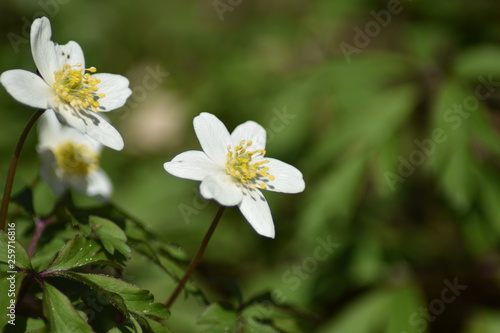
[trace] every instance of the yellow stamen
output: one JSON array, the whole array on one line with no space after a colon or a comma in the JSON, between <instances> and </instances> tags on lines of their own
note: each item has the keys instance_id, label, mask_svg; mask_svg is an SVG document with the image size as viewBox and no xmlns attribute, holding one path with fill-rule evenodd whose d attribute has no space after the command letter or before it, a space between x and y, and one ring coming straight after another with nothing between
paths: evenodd
<instances>
[{"instance_id":1,"label":"yellow stamen","mask_svg":"<svg viewBox=\"0 0 500 333\"><path fill-rule=\"evenodd\" d=\"M227 146L228 152L226 156L227 157L227 161L225 165L227 173L233 177L238 182L251 189L256 189L256 185L262 189L266 189L266 181L275 180L274 176L268 174L269 168L262 166L270 161L266 160L262 160L258 162L251 163L253 158L256 156L265 156L266 151L261 149L250 151L248 149L252 144L254 142L242 140L233 150L230 144Z\"/></svg>"},{"instance_id":2,"label":"yellow stamen","mask_svg":"<svg viewBox=\"0 0 500 333\"><path fill-rule=\"evenodd\" d=\"M73 141L66 141L57 146L54 152L58 166L66 175L75 175L86 176L98 169L99 154L94 153L91 148L84 144L72 142Z\"/></svg>"},{"instance_id":3,"label":"yellow stamen","mask_svg":"<svg viewBox=\"0 0 500 333\"><path fill-rule=\"evenodd\" d=\"M56 103L65 102L77 109L91 110L98 113L98 107L100 106L99 99L105 97L103 93L97 94L98 88L97 86L100 82L100 80L87 73L82 69L82 65L78 64L71 66L68 64L64 64L62 69L55 72L55 82L53 86L57 96L54 100ZM97 68L91 67L86 70L91 73L95 73Z\"/></svg>"}]
</instances>

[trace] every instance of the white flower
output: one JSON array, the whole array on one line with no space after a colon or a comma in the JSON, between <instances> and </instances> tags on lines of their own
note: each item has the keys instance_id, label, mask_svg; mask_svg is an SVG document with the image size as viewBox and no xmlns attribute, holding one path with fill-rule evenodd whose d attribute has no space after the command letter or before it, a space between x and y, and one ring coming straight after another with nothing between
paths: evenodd
<instances>
[{"instance_id":1,"label":"white flower","mask_svg":"<svg viewBox=\"0 0 500 333\"><path fill-rule=\"evenodd\" d=\"M171 161L164 164L165 170L175 176L182 178L201 181L200 190L202 196L206 199L213 199L224 206L238 206L241 212L257 233L267 237L274 238L275 233L273 221L268 203L260 191L262 189L278 192L289 193L296 193L304 191L305 185L301 172L293 166L272 158L265 157L266 130L254 121L248 121L240 125L230 134L222 122L212 114L202 113L194 119L194 129L202 147L203 151L189 151L179 154Z\"/></svg>"},{"instance_id":2,"label":"white flower","mask_svg":"<svg viewBox=\"0 0 500 333\"><path fill-rule=\"evenodd\" d=\"M34 20L31 29L31 46L34 62L41 76L21 69L8 70L0 75L0 81L11 96L19 102L34 108L54 110L60 121L90 136L104 145L119 151L124 145L122 137L117 130L96 113L109 111L123 106L132 91L128 88L129 82L124 76L104 73L98 74L90 74L96 71L95 67L86 68L82 48L73 40L64 45L59 45L50 40L51 36L51 28L49 20L45 17Z\"/></svg>"},{"instance_id":3,"label":"white flower","mask_svg":"<svg viewBox=\"0 0 500 333\"><path fill-rule=\"evenodd\" d=\"M37 149L41 159L41 166L40 171L42 179L47 183L56 195L63 195L67 189L71 188L86 195L100 199L107 199L111 194L112 190L112 186L110 181L106 174L99 168L99 158L102 145L98 142L87 135L81 133L73 128L61 124L52 110L46 110L39 120L38 126L39 144Z\"/></svg>"}]
</instances>

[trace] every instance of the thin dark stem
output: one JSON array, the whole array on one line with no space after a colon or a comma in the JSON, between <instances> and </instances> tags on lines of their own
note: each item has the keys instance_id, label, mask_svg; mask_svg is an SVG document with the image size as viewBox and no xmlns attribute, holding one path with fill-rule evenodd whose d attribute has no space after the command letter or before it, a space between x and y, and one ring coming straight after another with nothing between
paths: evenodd
<instances>
[{"instance_id":1,"label":"thin dark stem","mask_svg":"<svg viewBox=\"0 0 500 333\"><path fill-rule=\"evenodd\" d=\"M180 281L176 288L166 303L166 308L169 309L175 301L178 296L203 255L206 248L210 239L213 234L218 223L223 213L225 208L224 206L220 206L206 234L197 252L191 262L184 275Z\"/></svg>"},{"instance_id":2,"label":"thin dark stem","mask_svg":"<svg viewBox=\"0 0 500 333\"><path fill-rule=\"evenodd\" d=\"M48 218L42 219L38 217L35 217L35 230L31 241L28 248L27 253L30 258L33 254L38 244L45 229L50 223L51 219L50 217Z\"/></svg>"},{"instance_id":3,"label":"thin dark stem","mask_svg":"<svg viewBox=\"0 0 500 333\"><path fill-rule=\"evenodd\" d=\"M6 181L1 205L0 212L0 231L5 229L5 223L7 215L8 207L13 184L18 162L20 157L23 146L29 133L33 126L41 115L43 114L44 110L37 110L32 116L29 120L22 132L19 138L14 151L9 167Z\"/></svg>"}]
</instances>

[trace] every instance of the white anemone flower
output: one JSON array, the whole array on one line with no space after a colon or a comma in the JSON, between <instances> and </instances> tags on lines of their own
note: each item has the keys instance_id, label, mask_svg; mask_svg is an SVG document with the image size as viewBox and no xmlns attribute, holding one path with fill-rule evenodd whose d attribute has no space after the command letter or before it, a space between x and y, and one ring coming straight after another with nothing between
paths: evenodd
<instances>
[{"instance_id":1,"label":"white anemone flower","mask_svg":"<svg viewBox=\"0 0 500 333\"><path fill-rule=\"evenodd\" d=\"M107 175L99 168L99 159L102 145L98 142L87 135L81 133L73 128L61 124L52 110L47 110L41 117L38 124L39 143L37 148L41 161L40 173L42 178L50 187L56 195L61 196L70 188L91 197L102 200L108 199L112 192L112 185Z\"/></svg>"},{"instance_id":2,"label":"white anemone flower","mask_svg":"<svg viewBox=\"0 0 500 333\"><path fill-rule=\"evenodd\" d=\"M306 188L301 171L292 166L276 159L265 157L266 130L256 122L248 121L236 127L234 131L230 134L223 123L214 115L207 113L202 113L194 119L194 128L203 151L189 151L179 154L171 161L164 164L165 170L176 177L200 181L200 193L206 199L213 199L223 206L238 206L241 212L258 234L274 239L275 233L274 224L268 203L260 191L264 189L270 191L286 193L296 193L301 192Z\"/></svg>"},{"instance_id":3,"label":"white anemone flower","mask_svg":"<svg viewBox=\"0 0 500 333\"><path fill-rule=\"evenodd\" d=\"M95 74L96 67L86 68L84 56L82 49L76 42L71 41L64 45L59 45L51 40L51 27L48 19L45 17L34 20L32 24L30 41L34 61L40 75L19 69L5 71L0 77L0 81L10 95L19 102L34 108L54 110L59 120L83 133L87 134L104 145L116 150L123 150L124 142L118 131L99 115L98 112L106 112L122 107L132 92L129 88L129 80L121 75L103 73Z\"/></svg>"}]
</instances>

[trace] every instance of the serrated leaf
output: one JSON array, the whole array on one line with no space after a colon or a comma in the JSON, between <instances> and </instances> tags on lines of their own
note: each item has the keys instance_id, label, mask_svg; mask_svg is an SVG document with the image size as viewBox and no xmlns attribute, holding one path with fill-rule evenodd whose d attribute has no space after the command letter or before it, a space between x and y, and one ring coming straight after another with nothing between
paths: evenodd
<instances>
[{"instance_id":1,"label":"serrated leaf","mask_svg":"<svg viewBox=\"0 0 500 333\"><path fill-rule=\"evenodd\" d=\"M123 254L127 258L129 258L131 254L131 250L127 243L127 238L123 230L114 223L109 220L95 216L91 216L89 222L93 231L101 241L104 247L109 253L114 254L115 249L119 252Z\"/></svg>"},{"instance_id":2,"label":"serrated leaf","mask_svg":"<svg viewBox=\"0 0 500 333\"><path fill-rule=\"evenodd\" d=\"M10 227L10 223L8 223L6 231L0 231L0 261L9 265L11 264L18 268L25 269L31 269L31 263L30 259L22 245L17 242L15 236L15 229ZM9 271L10 270L14 270L14 267L10 267ZM9 255L13 255L13 257L9 257Z\"/></svg>"},{"instance_id":3,"label":"serrated leaf","mask_svg":"<svg viewBox=\"0 0 500 333\"><path fill-rule=\"evenodd\" d=\"M137 287L124 281L109 276L103 275L83 273L79 273L67 271L65 275L76 279L103 293L103 297L114 297L110 300L115 303L117 294L123 300L123 304L127 311L142 316L150 316L162 319L168 318L169 312L163 304L154 302L153 296L148 290Z\"/></svg>"},{"instance_id":4,"label":"serrated leaf","mask_svg":"<svg viewBox=\"0 0 500 333\"><path fill-rule=\"evenodd\" d=\"M86 239L85 236L77 235L65 244L65 246L61 249L52 263L46 270L53 271L67 270L69 269L82 266L93 263L106 260L104 253L98 253L101 248L95 241Z\"/></svg>"},{"instance_id":5,"label":"serrated leaf","mask_svg":"<svg viewBox=\"0 0 500 333\"><path fill-rule=\"evenodd\" d=\"M44 315L48 320L51 333L66 333L70 332L93 333L92 328L80 316L67 297L57 289L48 283L44 283L43 288L43 307Z\"/></svg>"},{"instance_id":6,"label":"serrated leaf","mask_svg":"<svg viewBox=\"0 0 500 333\"><path fill-rule=\"evenodd\" d=\"M128 309L122 297L118 294L114 292L111 292L94 283L86 278L86 276L82 276L78 274L71 271L65 271L58 276L74 279L86 285L97 292L99 294L109 302L117 309L128 319L130 318Z\"/></svg>"}]
</instances>

